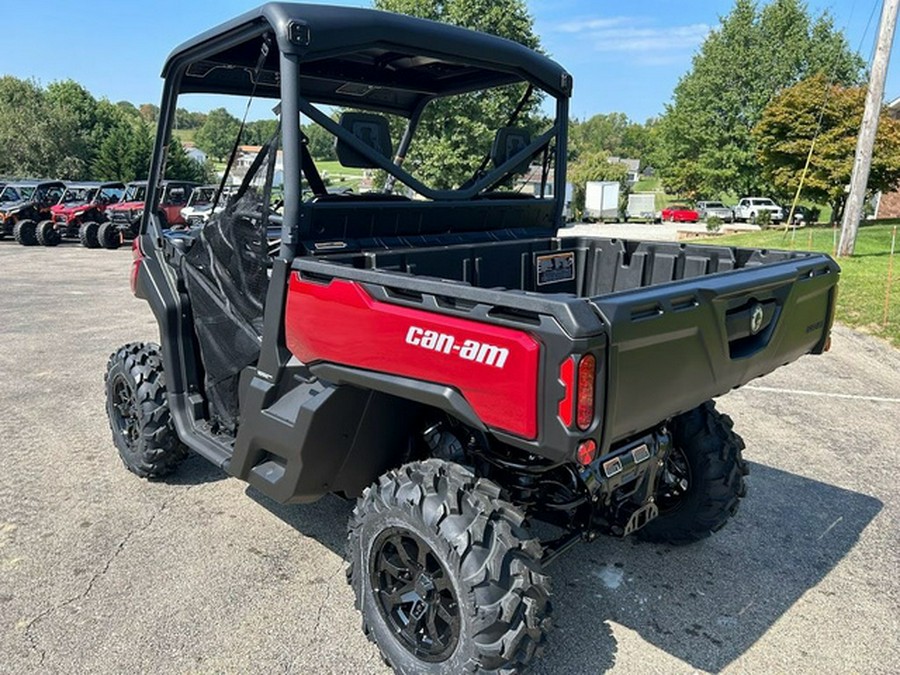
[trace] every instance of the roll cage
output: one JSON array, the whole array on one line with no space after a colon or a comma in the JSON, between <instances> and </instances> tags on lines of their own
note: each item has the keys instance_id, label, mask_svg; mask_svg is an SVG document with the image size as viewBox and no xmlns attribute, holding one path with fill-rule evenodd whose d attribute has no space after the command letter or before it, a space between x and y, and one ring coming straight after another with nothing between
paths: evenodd
<instances>
[{"instance_id":1,"label":"roll cage","mask_svg":"<svg viewBox=\"0 0 900 675\"><path fill-rule=\"evenodd\" d=\"M172 126L179 93L229 94L280 100L285 175L281 257L291 259L303 234L301 176L309 177L309 162L300 125L301 113L331 133L370 167L380 169L426 199L449 206L482 198L485 192L498 186L529 160L552 149L558 157L566 157L568 106L572 79L561 66L517 43L427 20L372 10L300 4L270 3L203 34L174 50L162 71L165 79L160 121L151 167L148 201L157 201L164 169L166 143ZM476 174L469 183L452 190L430 188L403 168L402 163L426 106L435 99L518 83L541 91L555 99L555 120L547 131L494 160L494 169ZM371 147L318 108L322 105L395 115L406 120L406 127L393 159ZM557 162L554 178L552 223L560 223L564 206L565 182L564 162ZM144 232L153 221L153 213L144 213Z\"/></svg>"}]
</instances>

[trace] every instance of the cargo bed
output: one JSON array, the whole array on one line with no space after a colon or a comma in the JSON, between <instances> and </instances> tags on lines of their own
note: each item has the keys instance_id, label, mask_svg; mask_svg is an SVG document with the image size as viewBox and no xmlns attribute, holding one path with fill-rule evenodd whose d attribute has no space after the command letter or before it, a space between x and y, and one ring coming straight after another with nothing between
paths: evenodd
<instances>
[{"instance_id":1,"label":"cargo bed","mask_svg":"<svg viewBox=\"0 0 900 675\"><path fill-rule=\"evenodd\" d=\"M580 237L503 241L420 248L394 248L296 259L294 267L313 277L350 279L364 284L378 299L510 326L542 336L539 327L550 317L569 340L602 338L606 345L604 439L606 447L771 371L806 354L824 351L833 315L833 303L839 268L828 256L812 253ZM548 352L543 406L555 408L552 391L559 365L571 352L545 343Z\"/></svg>"}]
</instances>

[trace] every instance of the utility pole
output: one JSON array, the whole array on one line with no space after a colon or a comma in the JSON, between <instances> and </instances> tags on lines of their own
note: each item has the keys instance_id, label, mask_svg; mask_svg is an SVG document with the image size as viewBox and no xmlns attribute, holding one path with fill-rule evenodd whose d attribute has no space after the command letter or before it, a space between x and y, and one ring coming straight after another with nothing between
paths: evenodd
<instances>
[{"instance_id":1,"label":"utility pole","mask_svg":"<svg viewBox=\"0 0 900 675\"><path fill-rule=\"evenodd\" d=\"M849 192L843 216L841 236L838 251L839 257L849 256L853 254L870 171L874 144L884 95L885 80L896 24L900 0L883 0L883 4L876 50L872 61L870 78L863 117L857 145Z\"/></svg>"}]
</instances>

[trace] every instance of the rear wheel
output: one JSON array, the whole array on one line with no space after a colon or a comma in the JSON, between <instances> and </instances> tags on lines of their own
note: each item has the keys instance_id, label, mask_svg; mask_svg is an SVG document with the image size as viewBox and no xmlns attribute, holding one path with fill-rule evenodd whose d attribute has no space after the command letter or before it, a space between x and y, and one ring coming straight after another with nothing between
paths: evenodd
<instances>
[{"instance_id":1,"label":"rear wheel","mask_svg":"<svg viewBox=\"0 0 900 675\"><path fill-rule=\"evenodd\" d=\"M674 419L672 426L673 447L665 461L665 466L655 497L660 515L635 533L642 540L676 545L689 544L705 538L722 528L737 511L740 501L746 494L745 477L748 473L748 466L742 457L743 441L732 429L732 419L716 411L714 402L710 401Z\"/></svg>"},{"instance_id":2,"label":"rear wheel","mask_svg":"<svg viewBox=\"0 0 900 675\"><path fill-rule=\"evenodd\" d=\"M108 249L116 249L120 247L121 243L121 238L117 227L111 222L107 222L100 225L97 234L99 245Z\"/></svg>"},{"instance_id":3,"label":"rear wheel","mask_svg":"<svg viewBox=\"0 0 900 675\"><path fill-rule=\"evenodd\" d=\"M187 455L187 450L178 438L169 408L161 355L157 345L150 343L129 343L110 356L105 379L107 412L113 440L126 467L139 476L147 478L159 478L171 473Z\"/></svg>"},{"instance_id":4,"label":"rear wheel","mask_svg":"<svg viewBox=\"0 0 900 675\"><path fill-rule=\"evenodd\" d=\"M89 221L82 224L79 230L79 240L82 246L92 249L100 247L98 233L100 225L97 222Z\"/></svg>"},{"instance_id":5,"label":"rear wheel","mask_svg":"<svg viewBox=\"0 0 900 675\"><path fill-rule=\"evenodd\" d=\"M36 229L36 238L38 244L49 247L56 246L61 242L61 236L59 232L55 227L53 222L49 220L44 220L37 224Z\"/></svg>"},{"instance_id":6,"label":"rear wheel","mask_svg":"<svg viewBox=\"0 0 900 675\"><path fill-rule=\"evenodd\" d=\"M20 220L15 224L13 233L15 241L21 245L26 246L33 246L37 244L36 223L32 220Z\"/></svg>"},{"instance_id":7,"label":"rear wheel","mask_svg":"<svg viewBox=\"0 0 900 675\"><path fill-rule=\"evenodd\" d=\"M541 573L541 546L528 530L522 512L500 498L500 488L456 464L435 459L408 464L381 477L358 501L349 524L350 579L367 636L377 644L388 664L401 673L451 673L477 671L516 672L533 659L543 645L550 623L549 578Z\"/></svg>"}]
</instances>

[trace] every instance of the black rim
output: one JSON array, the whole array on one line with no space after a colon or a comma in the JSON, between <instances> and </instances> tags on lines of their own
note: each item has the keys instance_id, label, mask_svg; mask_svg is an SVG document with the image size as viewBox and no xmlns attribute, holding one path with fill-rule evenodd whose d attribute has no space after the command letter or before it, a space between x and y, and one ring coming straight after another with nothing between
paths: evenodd
<instances>
[{"instance_id":1,"label":"black rim","mask_svg":"<svg viewBox=\"0 0 900 675\"><path fill-rule=\"evenodd\" d=\"M378 607L385 621L403 646L416 657L427 662L439 662L447 659L457 647L460 631L460 611L455 591L447 571L428 544L415 534L405 529L391 528L380 534L373 545L370 569L370 579Z\"/></svg>"},{"instance_id":2,"label":"black rim","mask_svg":"<svg viewBox=\"0 0 900 675\"><path fill-rule=\"evenodd\" d=\"M684 452L679 447L673 447L667 455L657 492L656 503L661 513L673 511L681 505L690 488L691 482L691 472L690 465Z\"/></svg>"},{"instance_id":3,"label":"black rim","mask_svg":"<svg viewBox=\"0 0 900 675\"><path fill-rule=\"evenodd\" d=\"M129 448L133 448L138 439L139 434L138 413L133 389L123 376L119 375L114 380L112 384L112 394L111 399L114 425L117 432Z\"/></svg>"}]
</instances>

